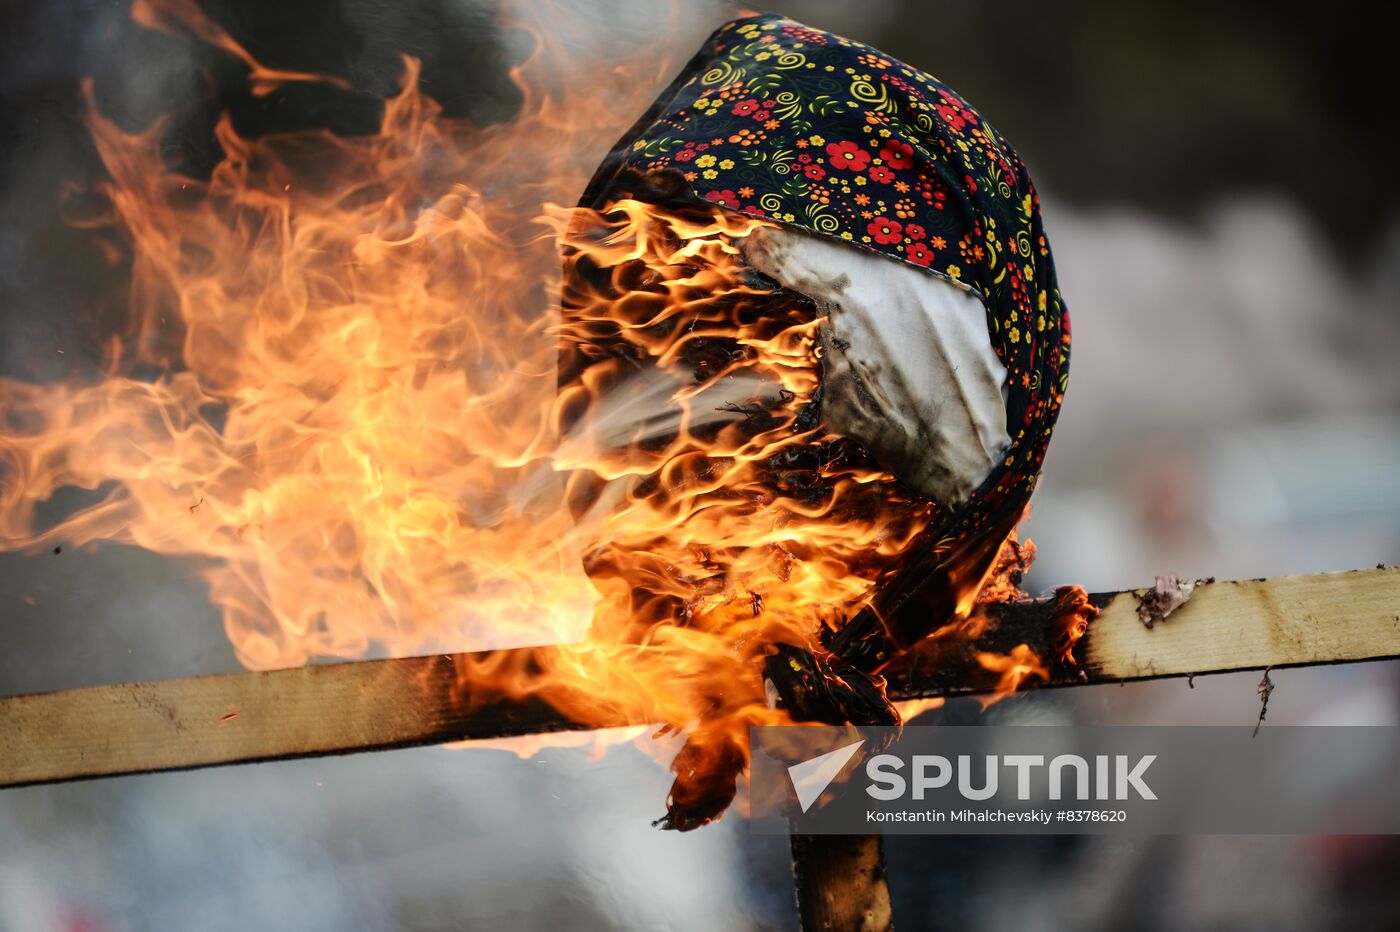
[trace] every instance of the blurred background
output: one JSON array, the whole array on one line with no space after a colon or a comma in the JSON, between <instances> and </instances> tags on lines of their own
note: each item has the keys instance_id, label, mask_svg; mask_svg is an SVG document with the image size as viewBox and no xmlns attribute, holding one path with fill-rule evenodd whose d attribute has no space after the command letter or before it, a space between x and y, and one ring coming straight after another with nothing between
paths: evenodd
<instances>
[{"instance_id":1,"label":"blurred background","mask_svg":"<svg viewBox=\"0 0 1400 932\"><path fill-rule=\"evenodd\" d=\"M1073 380L1027 531L1040 548L1031 591L1075 581L1094 591L1148 585L1153 575L1250 577L1400 563L1400 217L1386 86L1390 39L1366 6L1203 2L957 4L905 0L774 2L792 18L864 41L939 76L971 100L1020 150L1044 195L1046 220L1075 329ZM526 760L504 750L421 750L0 792L0 930L621 928L784 929L796 927L786 842L750 834L738 817L684 837L651 829L671 779L663 766L629 744L600 756L587 747L547 749ZM218 160L211 126L227 110L245 134L314 125L354 134L376 127L377 99L394 90L401 51L424 59L424 88L453 114L484 122L509 119L520 100L505 71L525 50L486 0L205 2L200 5L267 64L345 76L353 91L303 86L265 99L248 96L236 59L131 24L127 0L64 0L0 8L0 374L52 380L99 357L94 313L119 303L125 279L58 208L67 182L88 183L102 172L82 120L80 80L91 74L100 107L129 130L174 110L164 142L169 163L199 173ZM1075 930L1400 928L1399 850L1390 838L1155 838L891 838L887 845L895 918L901 928ZM59 554L0 554L0 695L234 670L238 667L194 569L129 548L109 546ZM1249 725L1258 716L1257 673L1026 695L990 707L956 700L925 719ZM1394 663L1276 672L1269 723L1398 724L1400 671ZM649 1L577 3L570 45L585 52L646 43L675 69L734 8L692 1L662 17ZM602 152L579 152L585 176ZM619 135L636 114L611 113Z\"/></svg>"}]
</instances>

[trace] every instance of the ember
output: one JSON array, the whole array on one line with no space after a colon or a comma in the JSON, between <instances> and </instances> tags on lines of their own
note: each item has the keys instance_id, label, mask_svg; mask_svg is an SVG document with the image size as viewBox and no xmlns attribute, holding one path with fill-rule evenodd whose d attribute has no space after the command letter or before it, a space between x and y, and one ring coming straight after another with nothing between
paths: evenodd
<instances>
[{"instance_id":1,"label":"ember","mask_svg":"<svg viewBox=\"0 0 1400 932\"><path fill-rule=\"evenodd\" d=\"M1065 667L1077 667L1073 649L1087 632L1090 622L1101 614L1100 610L1090 603L1088 595L1082 587L1073 585L1057 588L1053 610L1053 635L1051 640L1056 661Z\"/></svg>"}]
</instances>

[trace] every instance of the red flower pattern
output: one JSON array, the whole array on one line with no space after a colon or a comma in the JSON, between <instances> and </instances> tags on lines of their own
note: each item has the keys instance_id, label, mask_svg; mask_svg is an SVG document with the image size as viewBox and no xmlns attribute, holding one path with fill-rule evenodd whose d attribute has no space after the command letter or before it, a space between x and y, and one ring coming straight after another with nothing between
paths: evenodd
<instances>
[{"instance_id":1,"label":"red flower pattern","mask_svg":"<svg viewBox=\"0 0 1400 932\"><path fill-rule=\"evenodd\" d=\"M900 222L888 218L880 217L872 221L867 226L867 230L877 243L885 245L901 242L903 238L903 228Z\"/></svg>"},{"instance_id":2,"label":"red flower pattern","mask_svg":"<svg viewBox=\"0 0 1400 932\"><path fill-rule=\"evenodd\" d=\"M913 164L913 156L914 150L912 145L896 139L889 139L882 147L879 154L883 162L892 169L901 170L911 168Z\"/></svg>"},{"instance_id":3,"label":"red flower pattern","mask_svg":"<svg viewBox=\"0 0 1400 932\"><path fill-rule=\"evenodd\" d=\"M844 141L831 143L826 146L830 164L835 168L856 171L862 171L870 163L871 155L853 142Z\"/></svg>"},{"instance_id":4,"label":"red flower pattern","mask_svg":"<svg viewBox=\"0 0 1400 932\"><path fill-rule=\"evenodd\" d=\"M721 206L737 210L740 206L740 201L734 191L729 189L711 191L706 195L706 199Z\"/></svg>"},{"instance_id":5,"label":"red flower pattern","mask_svg":"<svg viewBox=\"0 0 1400 932\"><path fill-rule=\"evenodd\" d=\"M960 131L967 125L961 114L960 109L947 105L938 105L936 109L943 121L955 131Z\"/></svg>"}]
</instances>

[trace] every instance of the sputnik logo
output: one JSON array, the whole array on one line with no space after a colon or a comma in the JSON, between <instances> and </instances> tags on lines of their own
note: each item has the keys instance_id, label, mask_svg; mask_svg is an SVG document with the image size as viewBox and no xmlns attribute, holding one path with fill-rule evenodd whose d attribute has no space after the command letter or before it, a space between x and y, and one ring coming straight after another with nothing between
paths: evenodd
<instances>
[{"instance_id":1,"label":"sputnik logo","mask_svg":"<svg viewBox=\"0 0 1400 932\"><path fill-rule=\"evenodd\" d=\"M806 813L864 743L865 739L861 740L788 767L788 772L802 811Z\"/></svg>"}]
</instances>

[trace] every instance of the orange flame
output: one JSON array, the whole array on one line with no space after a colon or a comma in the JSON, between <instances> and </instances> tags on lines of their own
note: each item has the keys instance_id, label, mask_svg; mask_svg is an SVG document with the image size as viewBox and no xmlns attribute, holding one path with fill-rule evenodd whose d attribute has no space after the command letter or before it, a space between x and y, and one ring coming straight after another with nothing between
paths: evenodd
<instances>
[{"instance_id":1,"label":"orange flame","mask_svg":"<svg viewBox=\"0 0 1400 932\"><path fill-rule=\"evenodd\" d=\"M1033 649L1023 643L1013 648L1010 653L1004 655L978 651L975 656L978 662L984 669L1002 674L993 697L998 698L1015 691L1032 676L1046 683L1052 679L1050 671Z\"/></svg>"},{"instance_id":2,"label":"orange flame","mask_svg":"<svg viewBox=\"0 0 1400 932\"><path fill-rule=\"evenodd\" d=\"M543 45L514 75L527 103L517 119L487 129L447 118L417 90L418 64L407 60L402 92L386 102L378 133L354 139L307 131L248 140L224 117L215 131L225 156L207 180L180 176L160 161L161 122L130 135L90 107L89 122L107 173L105 222L121 232L133 269L128 329L110 348L103 380L40 385L0 380L0 546L10 549L113 540L196 562L241 662L260 670L316 660L538 644L573 645L533 660L464 660L465 687L541 695L580 721L692 723L703 717L728 733L781 718L764 705L757 661L776 638L801 644L861 606L879 575L897 564L935 514L857 453L820 464L820 493L806 496L773 486L772 463L820 435L792 428L815 384L816 318L800 304L759 316L744 310L763 293L746 285L736 243L760 222L717 211L683 216L626 200L605 214L564 209L617 131L597 114L641 112L656 62L621 64L576 91L550 91ZM138 0L134 16L151 27L178 25L246 62L255 93L316 76L265 68L186 0ZM556 347L584 345L601 327L629 352L611 364L585 367L560 390ZM612 271L605 288L577 291L561 323L559 252ZM46 528L36 526L35 507L64 486L101 491L101 500ZM999 665L1008 690L1042 668L1020 650ZM727 349L702 375L690 371L703 340ZM995 580L1028 562L1013 540ZM628 381L626 369L643 358L655 377Z\"/></svg>"},{"instance_id":3,"label":"orange flame","mask_svg":"<svg viewBox=\"0 0 1400 932\"><path fill-rule=\"evenodd\" d=\"M606 150L608 132L577 116L561 126L568 103L536 94L518 121L486 130L446 118L416 90L418 66L408 61L402 93L386 102L379 133L357 139L310 131L249 141L224 117L215 131L225 156L207 180L180 176L159 160L162 122L129 136L91 107L88 120L110 181L104 187L111 222L126 238L132 267L130 317L124 338L110 348L107 379L93 384L0 383L5 423L0 538L8 548L113 540L198 560L241 662L255 668L294 666L315 658L571 640L580 634L596 597L580 571L559 483L527 485L525 478L551 471L552 323L540 284L557 275L558 247L536 220L542 199L581 188L585 172L557 143L561 135L596 153ZM36 528L33 507L63 486L106 490L102 501L49 528ZM143 22L178 20L225 49L233 42L186 2L138 5ZM595 89L628 100L617 75ZM166 372L154 381L133 374L152 363ZM254 70L268 80L288 80L286 73Z\"/></svg>"}]
</instances>

